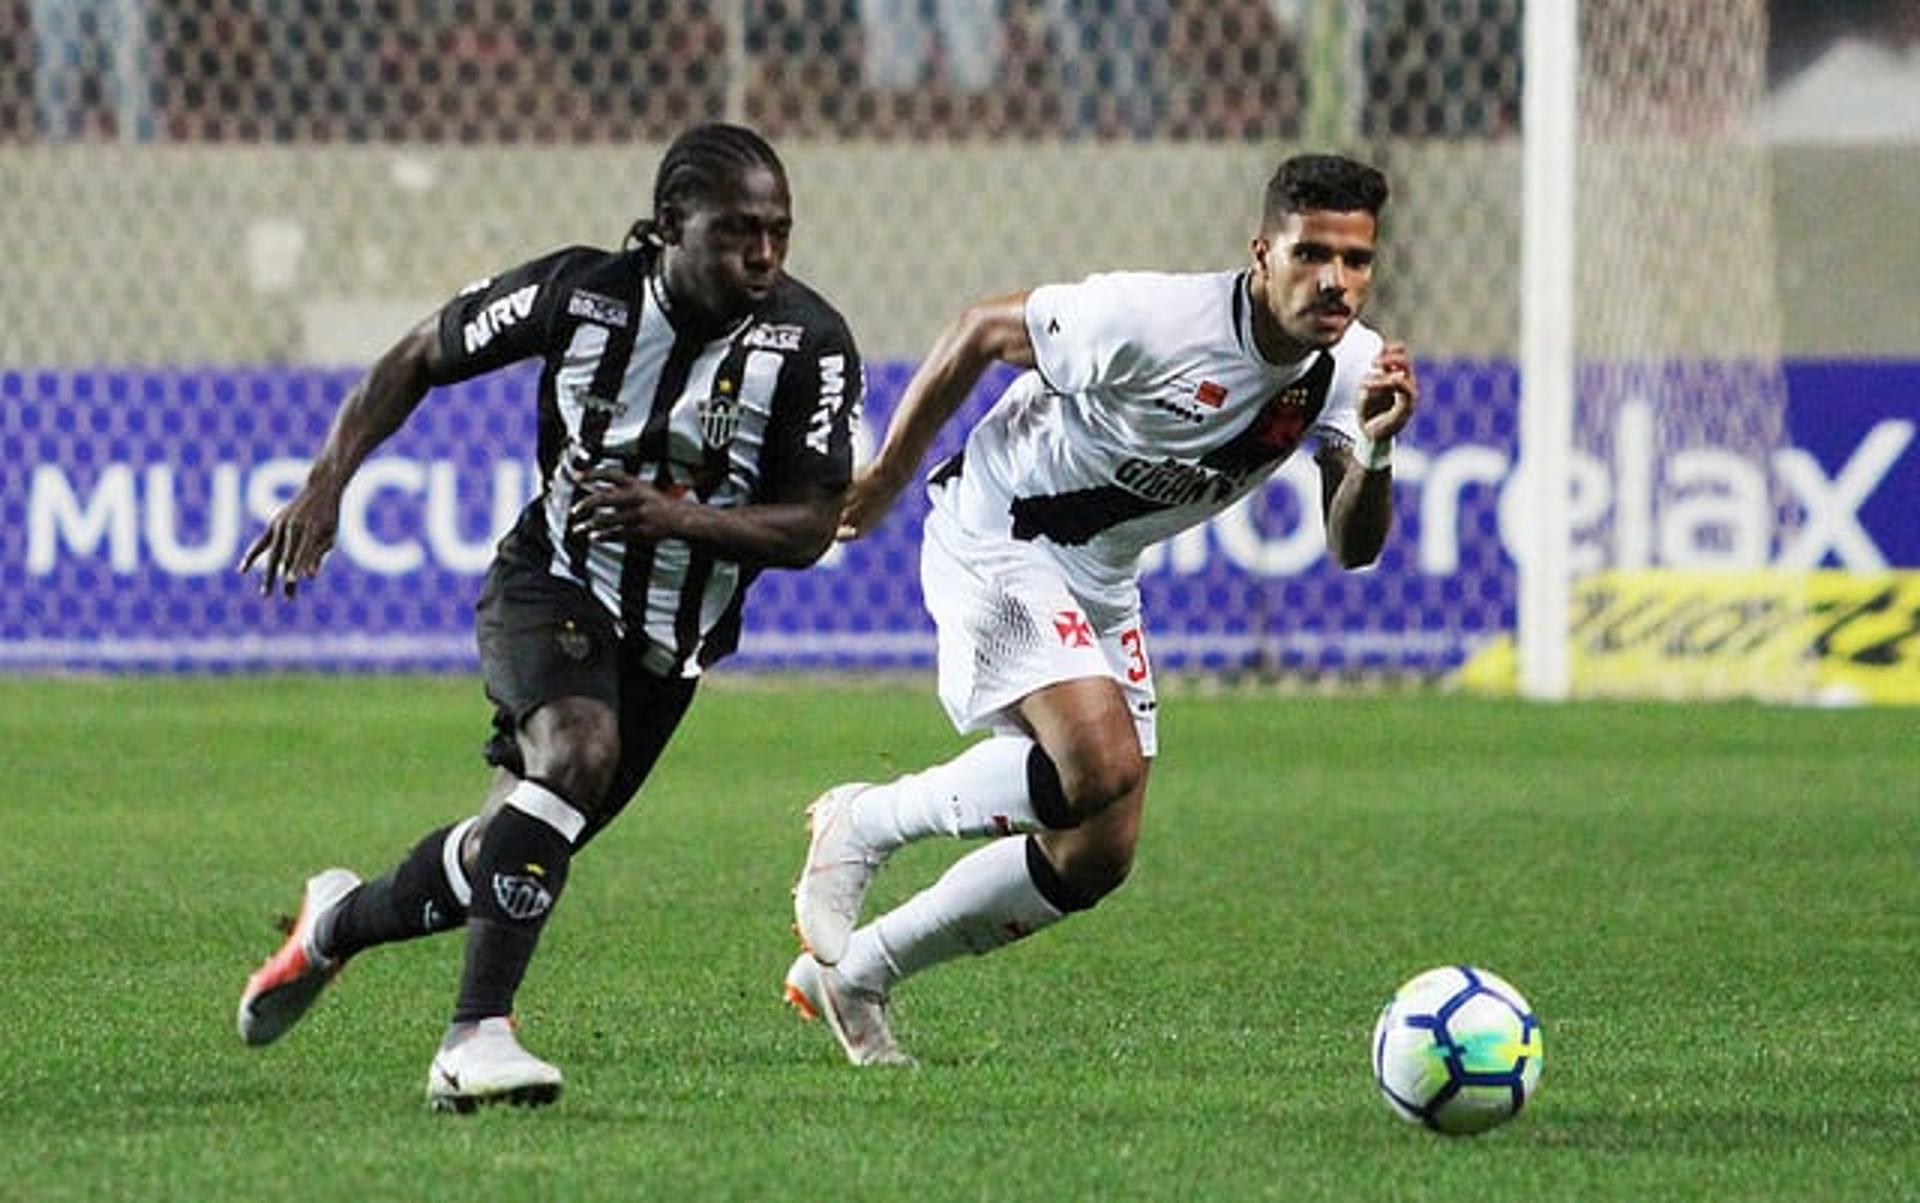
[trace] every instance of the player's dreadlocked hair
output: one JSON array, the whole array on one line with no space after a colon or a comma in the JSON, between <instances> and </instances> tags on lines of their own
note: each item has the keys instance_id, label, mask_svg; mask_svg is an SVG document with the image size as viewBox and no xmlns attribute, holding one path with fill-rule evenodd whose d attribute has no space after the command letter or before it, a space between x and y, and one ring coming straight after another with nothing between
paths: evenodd
<instances>
[{"instance_id":1,"label":"player's dreadlocked hair","mask_svg":"<svg viewBox=\"0 0 1920 1203\"><path fill-rule=\"evenodd\" d=\"M1369 165L1337 155L1309 154L1291 157L1282 162L1267 185L1263 213L1263 229L1277 228L1287 214L1313 210L1344 212L1365 211L1377 217L1389 198L1389 187L1383 174Z\"/></svg>"},{"instance_id":2,"label":"player's dreadlocked hair","mask_svg":"<svg viewBox=\"0 0 1920 1203\"><path fill-rule=\"evenodd\" d=\"M627 235L627 245L658 242L661 212L669 205L691 206L718 199L732 189L740 176L753 167L765 168L786 184L786 170L772 147L760 135L742 126L723 123L709 123L688 128L671 143L655 175L652 215L635 221Z\"/></svg>"}]
</instances>

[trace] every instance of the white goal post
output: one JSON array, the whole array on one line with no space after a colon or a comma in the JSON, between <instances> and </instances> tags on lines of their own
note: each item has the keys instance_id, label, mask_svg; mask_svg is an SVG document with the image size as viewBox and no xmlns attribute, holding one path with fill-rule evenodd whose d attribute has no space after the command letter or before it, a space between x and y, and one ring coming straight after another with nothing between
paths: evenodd
<instances>
[{"instance_id":1,"label":"white goal post","mask_svg":"<svg viewBox=\"0 0 1920 1203\"><path fill-rule=\"evenodd\" d=\"M1570 526L1567 483L1570 478L1575 390L1575 212L1576 158L1579 141L1577 0L1531 0L1525 6L1524 45L1520 447L1530 520L1519 562L1517 641L1521 692L1536 699L1561 699L1569 693Z\"/></svg>"}]
</instances>

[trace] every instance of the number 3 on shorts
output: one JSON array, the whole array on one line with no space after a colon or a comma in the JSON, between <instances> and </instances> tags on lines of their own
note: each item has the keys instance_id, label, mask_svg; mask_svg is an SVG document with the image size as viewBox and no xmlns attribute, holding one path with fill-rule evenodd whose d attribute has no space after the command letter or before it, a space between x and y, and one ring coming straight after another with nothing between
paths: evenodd
<instances>
[{"instance_id":1,"label":"number 3 on shorts","mask_svg":"<svg viewBox=\"0 0 1920 1203\"><path fill-rule=\"evenodd\" d=\"M1143 629L1137 625L1121 632L1119 640L1126 657L1126 680L1133 685L1147 681L1151 675L1145 652Z\"/></svg>"}]
</instances>

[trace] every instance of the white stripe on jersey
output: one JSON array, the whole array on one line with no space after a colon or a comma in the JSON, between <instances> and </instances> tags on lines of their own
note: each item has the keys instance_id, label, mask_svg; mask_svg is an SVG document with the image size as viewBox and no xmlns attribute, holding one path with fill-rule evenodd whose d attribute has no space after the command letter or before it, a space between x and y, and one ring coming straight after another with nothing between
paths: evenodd
<instances>
[{"instance_id":1,"label":"white stripe on jersey","mask_svg":"<svg viewBox=\"0 0 1920 1203\"><path fill-rule=\"evenodd\" d=\"M580 439L586 410L579 398L589 389L603 357L609 338L609 331L599 325L583 324L576 329L562 360L555 387L556 408L567 433L567 442L570 447ZM549 481L544 515L549 544L554 550L548 569L551 575L571 579L566 538L567 517L578 491L568 473L566 455L556 461ZM619 611L616 603L611 612L617 617Z\"/></svg>"},{"instance_id":2,"label":"white stripe on jersey","mask_svg":"<svg viewBox=\"0 0 1920 1203\"><path fill-rule=\"evenodd\" d=\"M618 409L604 436L603 445L609 449L625 449L639 439L651 414L662 368L675 341L675 331L650 288L643 291L640 319L633 347L617 397Z\"/></svg>"},{"instance_id":3,"label":"white stripe on jersey","mask_svg":"<svg viewBox=\"0 0 1920 1203\"><path fill-rule=\"evenodd\" d=\"M757 484L759 458L784 357L774 352L757 350L749 354L743 366L740 388L741 419L730 448L729 473L742 481Z\"/></svg>"}]
</instances>

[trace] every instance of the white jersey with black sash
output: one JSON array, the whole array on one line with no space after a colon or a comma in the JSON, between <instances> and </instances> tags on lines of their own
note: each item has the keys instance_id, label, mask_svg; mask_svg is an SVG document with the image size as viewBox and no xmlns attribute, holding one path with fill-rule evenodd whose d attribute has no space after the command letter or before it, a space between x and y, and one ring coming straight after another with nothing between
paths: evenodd
<instances>
[{"instance_id":1,"label":"white jersey with black sash","mask_svg":"<svg viewBox=\"0 0 1920 1203\"><path fill-rule=\"evenodd\" d=\"M647 664L657 672L695 674L736 647L744 595L757 569L683 541L588 541L567 534L567 514L579 495L572 469L611 464L673 493L717 507L802 500L844 487L851 473L850 423L856 418L864 376L854 341L839 312L802 283L786 276L762 306L719 335L683 333L661 279L656 248L614 252L575 246L468 286L442 311L439 334L444 367L435 384L466 379L524 359L540 359L538 456L544 487L501 543L498 552L585 586L614 619L624 639L645 639Z\"/></svg>"},{"instance_id":2,"label":"white jersey with black sash","mask_svg":"<svg viewBox=\"0 0 1920 1203\"><path fill-rule=\"evenodd\" d=\"M1082 595L1125 606L1134 595L1139 556L1147 547L1215 516L1264 481L1308 436L1344 447L1358 444L1360 382L1383 344L1379 335L1356 322L1336 345L1288 366L1268 363L1254 345L1248 273L1242 271L1200 274L1110 273L1032 290L1024 312L1038 366L1016 378L970 434L963 453L937 468L931 477L933 502L974 532L1026 541L1048 548Z\"/></svg>"}]
</instances>

